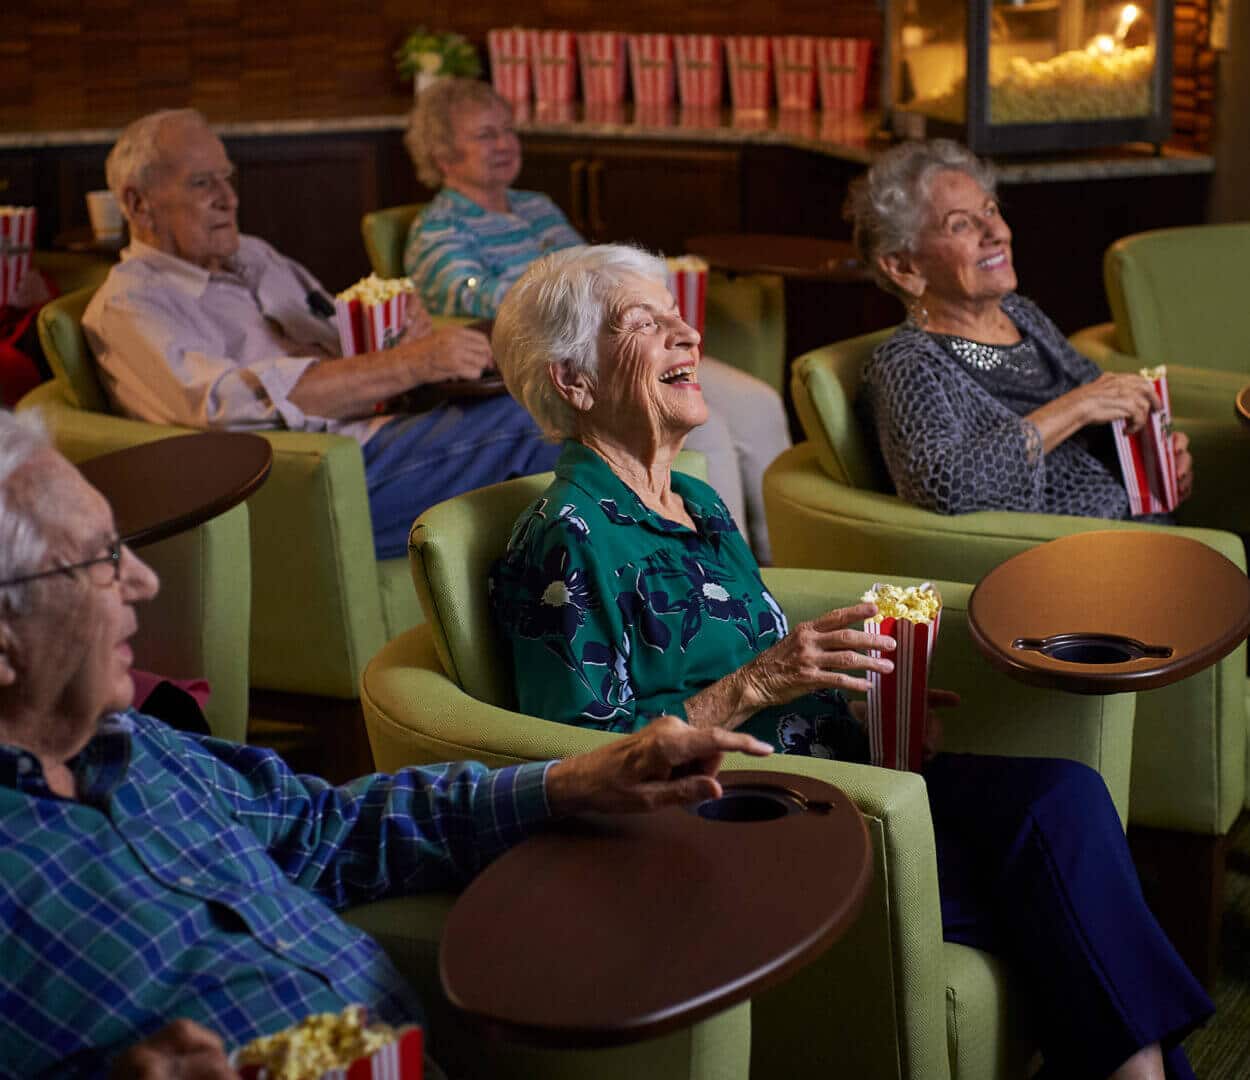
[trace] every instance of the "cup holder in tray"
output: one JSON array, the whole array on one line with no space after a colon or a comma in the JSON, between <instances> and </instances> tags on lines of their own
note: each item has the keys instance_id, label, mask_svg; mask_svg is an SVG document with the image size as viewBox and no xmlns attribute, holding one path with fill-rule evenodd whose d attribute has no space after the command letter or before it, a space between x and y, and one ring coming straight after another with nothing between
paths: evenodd
<instances>
[{"instance_id":1,"label":"cup holder in tray","mask_svg":"<svg viewBox=\"0 0 1250 1080\"><path fill-rule=\"evenodd\" d=\"M1137 640L1119 635L1102 633L1066 633L1051 635L1045 638L1019 638L1012 642L1012 648L1027 651L1036 651L1052 659L1075 664L1100 665L1126 663L1145 658L1169 658L1173 652L1172 647L1145 644Z\"/></svg>"},{"instance_id":2,"label":"cup holder in tray","mask_svg":"<svg viewBox=\"0 0 1250 1080\"><path fill-rule=\"evenodd\" d=\"M696 815L710 821L739 823L772 821L807 810L829 809L829 804L809 802L802 796L782 787L766 785L745 785L734 787L726 787L721 798L706 800L687 808Z\"/></svg>"}]
</instances>

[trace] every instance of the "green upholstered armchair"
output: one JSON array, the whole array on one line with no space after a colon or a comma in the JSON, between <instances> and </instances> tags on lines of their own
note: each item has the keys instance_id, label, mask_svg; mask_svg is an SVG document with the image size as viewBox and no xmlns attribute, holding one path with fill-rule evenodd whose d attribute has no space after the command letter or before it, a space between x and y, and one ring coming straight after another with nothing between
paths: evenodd
<instances>
[{"instance_id":1,"label":"green upholstered armchair","mask_svg":"<svg viewBox=\"0 0 1250 1080\"><path fill-rule=\"evenodd\" d=\"M250 686L354 701L365 662L390 637L422 619L409 583L405 559L375 560L362 456L355 440L334 435L278 431L262 433L273 445L273 466L265 485L249 500L251 543L251 621ZM40 407L60 450L73 460L188 430L142 422L112 415L81 328L81 318L94 289L86 289L54 300L39 313L39 333L56 378L28 394L18 408Z\"/></svg>"},{"instance_id":2,"label":"green upholstered armchair","mask_svg":"<svg viewBox=\"0 0 1250 1080\"><path fill-rule=\"evenodd\" d=\"M909 504L894 494L854 410L861 368L889 330L830 345L796 360L791 388L808 440L780 456L765 476L765 498L776 563L782 565L976 581L1004 559L1042 542L1089 529L1166 528L1121 521L1013 512L982 512L943 516ZM1193 904L1211 916L1189 922L1197 935L1199 922L1206 927L1207 953L1216 947L1225 837L1243 806L1248 791L1245 645L1222 662L1177 684L1139 695L1129 809L1129 824L1177 833L1192 882ZM1245 553L1238 536L1216 530L1177 527L1177 532L1205 542L1245 570ZM1193 966L1204 967L1194 951L1182 947Z\"/></svg>"},{"instance_id":3,"label":"green upholstered armchair","mask_svg":"<svg viewBox=\"0 0 1250 1080\"><path fill-rule=\"evenodd\" d=\"M782 393L783 389L785 351L784 330L784 293L782 279L774 275L739 275L732 278L714 270L709 276L706 304L704 352L760 378ZM408 229L426 204L416 203L396 206L364 214L361 224L362 237L374 272L383 277L403 276L403 257Z\"/></svg>"},{"instance_id":4,"label":"green upholstered armchair","mask_svg":"<svg viewBox=\"0 0 1250 1080\"><path fill-rule=\"evenodd\" d=\"M752 1076L992 1077L1021 1076L1030 1049L1020 1030L1021 1016L1002 968L994 957L942 942L933 836L923 782L918 776L865 766L800 758L729 758L725 767L767 768L816 776L841 786L865 814L874 848L875 883L862 915L850 933L820 960L752 1003ZM616 736L517 714L509 665L493 627L487 597L487 568L502 553L515 518L548 484L550 475L525 478L468 493L429 509L415 524L410 540L412 571L428 622L392 640L366 668L361 697L375 760L384 770L415 762L470 758L493 764L558 757L593 748ZM945 718L947 746L998 753L1061 754L1099 767L1121 809L1125 804L1134 702L1132 696L1075 699L1024 687L990 670L972 646L966 628L967 585L940 584L946 604L935 664L935 683L962 692L966 704ZM801 619L856 599L872 580L861 574L766 570L767 583L793 619Z\"/></svg>"}]
</instances>

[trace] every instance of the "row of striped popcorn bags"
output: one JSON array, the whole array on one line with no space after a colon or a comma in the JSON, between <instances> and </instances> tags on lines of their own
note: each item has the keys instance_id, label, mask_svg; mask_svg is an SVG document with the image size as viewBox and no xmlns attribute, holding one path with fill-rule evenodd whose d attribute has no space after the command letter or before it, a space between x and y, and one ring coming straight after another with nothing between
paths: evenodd
<instances>
[{"instance_id":1,"label":"row of striped popcorn bags","mask_svg":"<svg viewBox=\"0 0 1250 1080\"><path fill-rule=\"evenodd\" d=\"M1162 405L1162 409L1151 412L1145 426L1131 434L1125 432L1126 422L1122 419L1112 421L1114 440L1130 504L1130 514L1135 515L1171 512L1179 502L1175 455L1171 434L1171 413L1166 366L1140 369L1141 375L1150 380Z\"/></svg>"},{"instance_id":2,"label":"row of striped popcorn bags","mask_svg":"<svg viewBox=\"0 0 1250 1080\"><path fill-rule=\"evenodd\" d=\"M527 104L531 96L540 105L567 105L574 101L579 67L583 102L589 105L619 105L625 100L627 71L632 83L634 102L643 107L668 106L677 97L683 108L718 108L721 104L725 67L728 63L731 103L736 111L764 110L770 106L775 77L778 104L784 109L812 109L818 87L822 106L826 111L855 112L865 107L872 44L866 39L796 37L636 34L609 32L535 31L514 28L487 31L494 89L512 103Z\"/></svg>"},{"instance_id":3,"label":"row of striped popcorn bags","mask_svg":"<svg viewBox=\"0 0 1250 1080\"><path fill-rule=\"evenodd\" d=\"M0 307L6 306L13 301L30 266L35 239L36 211L33 207L2 206L0 210Z\"/></svg>"}]
</instances>

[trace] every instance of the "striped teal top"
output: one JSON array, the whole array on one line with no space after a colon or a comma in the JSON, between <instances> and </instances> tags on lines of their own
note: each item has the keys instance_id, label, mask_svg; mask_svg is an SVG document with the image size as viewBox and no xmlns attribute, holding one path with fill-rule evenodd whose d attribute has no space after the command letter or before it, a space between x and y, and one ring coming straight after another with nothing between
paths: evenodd
<instances>
[{"instance_id":1,"label":"striped teal top","mask_svg":"<svg viewBox=\"0 0 1250 1080\"><path fill-rule=\"evenodd\" d=\"M435 314L493 318L507 290L531 262L547 252L585 243L557 206L545 195L536 192L508 191L510 213L489 212L458 192L444 187L414 223L408 235L403 268L416 281L428 310Z\"/></svg>"}]
</instances>

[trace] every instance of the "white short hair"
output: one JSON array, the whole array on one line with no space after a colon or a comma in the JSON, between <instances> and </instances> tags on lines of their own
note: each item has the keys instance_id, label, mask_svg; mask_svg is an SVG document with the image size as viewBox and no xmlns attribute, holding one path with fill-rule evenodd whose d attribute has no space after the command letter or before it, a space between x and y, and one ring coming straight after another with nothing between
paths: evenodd
<instances>
[{"instance_id":1,"label":"white short hair","mask_svg":"<svg viewBox=\"0 0 1250 1080\"><path fill-rule=\"evenodd\" d=\"M16 496L12 489L12 477L36 455L51 445L40 416L32 410L17 414L0 409L0 581L6 581L37 571L47 551L47 539L41 524L35 514L33 500ZM0 615L22 612L29 592L23 585L0 587Z\"/></svg>"},{"instance_id":2,"label":"white short hair","mask_svg":"<svg viewBox=\"0 0 1250 1080\"><path fill-rule=\"evenodd\" d=\"M508 291L495 320L492 343L496 361L512 396L522 403L548 437L557 440L575 435L577 414L555 390L548 373L549 365L567 361L593 382L597 378L599 362L598 343L608 312L608 303L627 277L639 277L667 283L667 268L663 260L643 250L626 245L572 246L537 259Z\"/></svg>"},{"instance_id":3,"label":"white short hair","mask_svg":"<svg viewBox=\"0 0 1250 1080\"><path fill-rule=\"evenodd\" d=\"M129 186L146 192L154 181L163 162L156 142L160 128L170 120L194 120L208 127L205 117L197 109L184 108L162 110L148 114L134 121L125 128L106 159L106 184L124 211L123 191Z\"/></svg>"}]
</instances>

